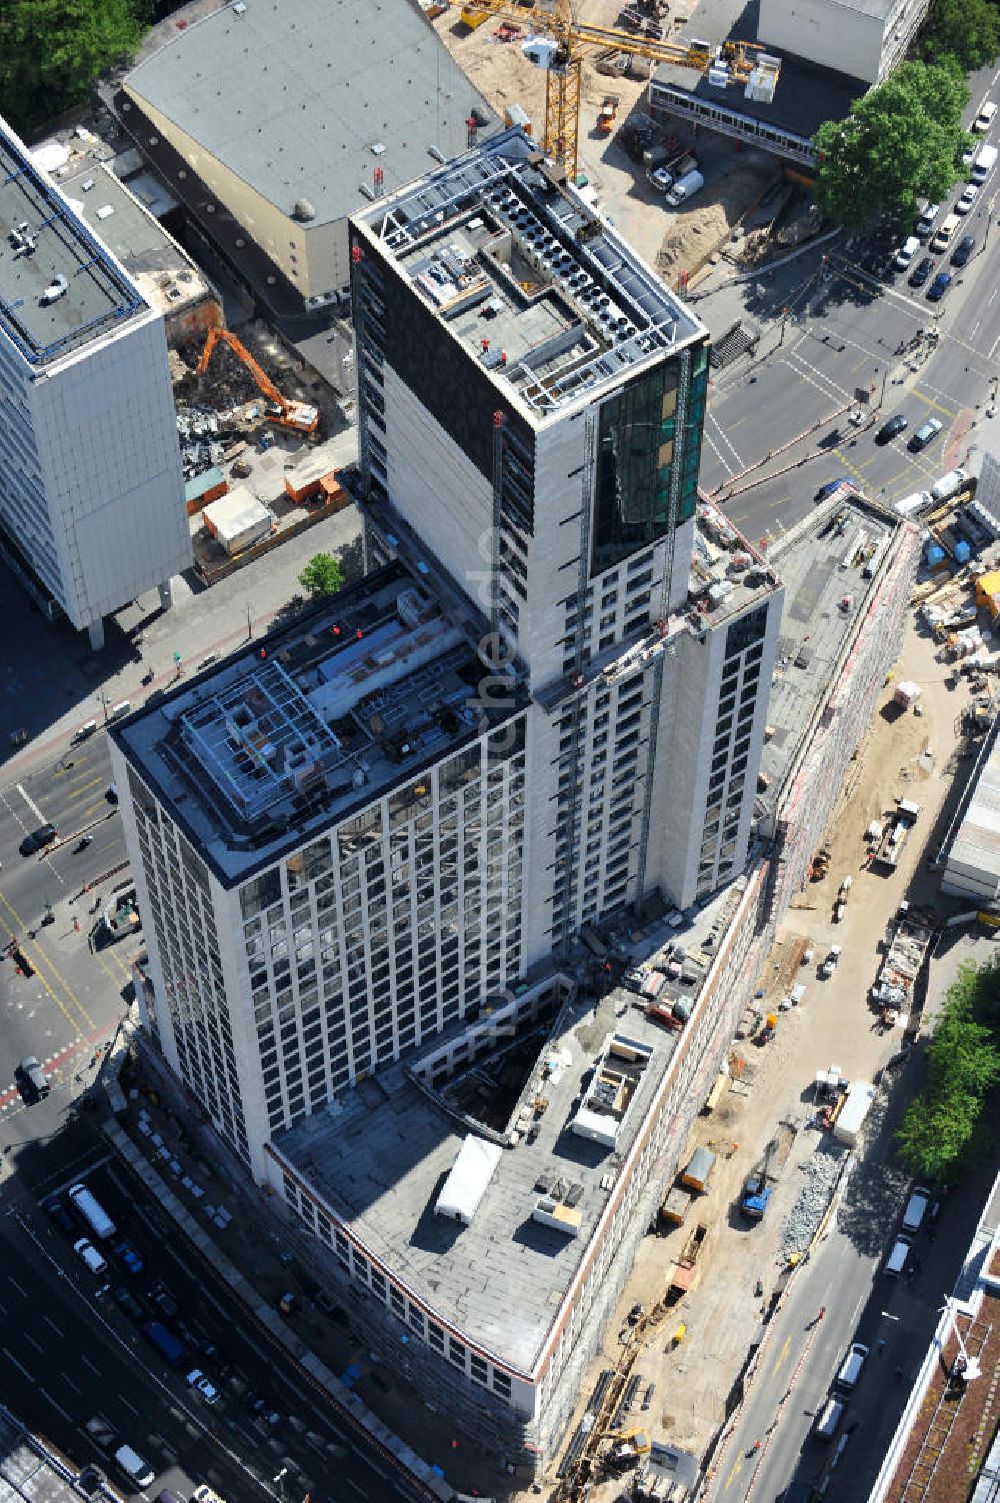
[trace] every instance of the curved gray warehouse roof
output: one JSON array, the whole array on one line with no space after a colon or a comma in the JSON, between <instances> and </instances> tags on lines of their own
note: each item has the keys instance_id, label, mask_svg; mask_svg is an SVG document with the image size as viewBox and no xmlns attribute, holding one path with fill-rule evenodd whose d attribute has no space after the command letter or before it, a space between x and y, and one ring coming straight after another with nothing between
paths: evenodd
<instances>
[{"instance_id":1,"label":"curved gray warehouse roof","mask_svg":"<svg viewBox=\"0 0 1000 1503\"><path fill-rule=\"evenodd\" d=\"M466 121L473 107L495 127L496 116L459 67L412 0L236 0L188 26L129 73L124 86L140 107L149 105L290 218L303 199L316 214L310 225L334 222L355 210L373 185L374 168L382 167L386 194L468 147Z\"/></svg>"}]
</instances>

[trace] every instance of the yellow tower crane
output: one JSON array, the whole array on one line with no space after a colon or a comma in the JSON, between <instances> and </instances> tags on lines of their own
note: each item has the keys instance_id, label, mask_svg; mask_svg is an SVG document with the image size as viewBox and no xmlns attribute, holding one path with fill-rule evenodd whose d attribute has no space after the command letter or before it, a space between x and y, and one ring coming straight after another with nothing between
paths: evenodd
<instances>
[{"instance_id":1,"label":"yellow tower crane","mask_svg":"<svg viewBox=\"0 0 1000 1503\"><path fill-rule=\"evenodd\" d=\"M745 85L755 72L763 97L773 97L781 63L756 42L729 39L716 46L704 41L645 37L623 30L574 20L571 0L555 0L552 9L531 14L535 35L523 45L526 56L546 71L545 117L542 150L571 180L577 176L582 57L587 48L613 48L619 52L706 73L715 68L719 84ZM502 0L450 0L461 7L460 20L472 30L492 18L524 24L525 12Z\"/></svg>"}]
</instances>

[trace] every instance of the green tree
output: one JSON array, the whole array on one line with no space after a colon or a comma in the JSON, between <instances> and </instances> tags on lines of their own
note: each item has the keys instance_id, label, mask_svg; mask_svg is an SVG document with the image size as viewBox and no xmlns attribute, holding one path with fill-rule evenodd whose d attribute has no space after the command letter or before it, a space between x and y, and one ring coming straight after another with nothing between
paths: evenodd
<instances>
[{"instance_id":1,"label":"green tree","mask_svg":"<svg viewBox=\"0 0 1000 1503\"><path fill-rule=\"evenodd\" d=\"M960 116L970 94L953 59L933 65L917 62L905 62L892 77L854 103L846 120L821 123L813 141L818 163L816 198L822 213L837 223L855 229L883 211L902 218L912 216L918 196L940 202L958 178L956 167L965 141Z\"/></svg>"},{"instance_id":2,"label":"green tree","mask_svg":"<svg viewBox=\"0 0 1000 1503\"><path fill-rule=\"evenodd\" d=\"M981 1130L985 1098L1000 1078L1000 1015L998 1009L1000 970L994 961L980 968L964 964L949 991L927 1052L927 1086L908 1106L897 1136L900 1157L909 1170L937 1185L958 1176Z\"/></svg>"},{"instance_id":3,"label":"green tree","mask_svg":"<svg viewBox=\"0 0 1000 1503\"><path fill-rule=\"evenodd\" d=\"M311 596L318 597L332 595L343 589L344 579L343 571L339 562L332 554L321 552L311 558L298 577L301 585Z\"/></svg>"},{"instance_id":4,"label":"green tree","mask_svg":"<svg viewBox=\"0 0 1000 1503\"><path fill-rule=\"evenodd\" d=\"M963 72L975 71L993 61L1000 53L1000 15L991 0L936 0L921 40L923 54L934 62L949 56L956 60Z\"/></svg>"},{"instance_id":5,"label":"green tree","mask_svg":"<svg viewBox=\"0 0 1000 1503\"><path fill-rule=\"evenodd\" d=\"M146 0L6 0L0 7L0 94L4 114L19 131L26 134L73 105L86 100L92 82L113 63L134 54L140 42L147 12Z\"/></svg>"}]
</instances>

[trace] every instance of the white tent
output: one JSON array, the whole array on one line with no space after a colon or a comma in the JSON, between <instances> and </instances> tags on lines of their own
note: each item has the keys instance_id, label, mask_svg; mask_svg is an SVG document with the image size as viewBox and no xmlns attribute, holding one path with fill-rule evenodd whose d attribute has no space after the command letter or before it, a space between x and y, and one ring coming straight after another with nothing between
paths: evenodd
<instances>
[{"instance_id":1,"label":"white tent","mask_svg":"<svg viewBox=\"0 0 1000 1503\"><path fill-rule=\"evenodd\" d=\"M467 1135L439 1196L435 1208L435 1213L470 1225L502 1154L501 1148L475 1136Z\"/></svg>"}]
</instances>

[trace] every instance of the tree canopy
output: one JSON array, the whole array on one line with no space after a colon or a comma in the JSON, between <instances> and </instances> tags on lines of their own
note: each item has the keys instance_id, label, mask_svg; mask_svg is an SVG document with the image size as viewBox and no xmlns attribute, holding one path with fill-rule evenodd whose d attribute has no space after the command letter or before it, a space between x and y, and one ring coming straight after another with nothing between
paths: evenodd
<instances>
[{"instance_id":1,"label":"tree canopy","mask_svg":"<svg viewBox=\"0 0 1000 1503\"><path fill-rule=\"evenodd\" d=\"M92 82L113 63L136 52L141 39L148 10L146 0L5 0L0 7L0 94L4 115L19 132L26 135L74 105L86 101Z\"/></svg>"},{"instance_id":2,"label":"tree canopy","mask_svg":"<svg viewBox=\"0 0 1000 1503\"><path fill-rule=\"evenodd\" d=\"M822 213L837 223L855 229L882 211L901 218L912 217L918 197L940 202L958 178L957 165L966 141L960 117L970 95L955 61L948 59L933 65L917 61L903 63L893 76L854 103L846 120L823 122L813 140L818 162L816 197Z\"/></svg>"},{"instance_id":3,"label":"tree canopy","mask_svg":"<svg viewBox=\"0 0 1000 1503\"><path fill-rule=\"evenodd\" d=\"M928 1083L909 1105L897 1136L900 1157L908 1169L936 1185L958 1177L977 1142L986 1096L1000 1078L1000 961L992 961L977 969L971 962L963 966L949 991L927 1052Z\"/></svg>"},{"instance_id":4,"label":"tree canopy","mask_svg":"<svg viewBox=\"0 0 1000 1503\"><path fill-rule=\"evenodd\" d=\"M948 56L955 59L963 72L976 71L992 61L1000 54L1000 14L992 0L936 0L921 40L922 50L929 59L936 62Z\"/></svg>"},{"instance_id":5,"label":"tree canopy","mask_svg":"<svg viewBox=\"0 0 1000 1503\"><path fill-rule=\"evenodd\" d=\"M338 560L332 554L321 552L312 557L299 575L299 582L310 595L317 597L335 594L343 588L344 580L343 570Z\"/></svg>"}]
</instances>

